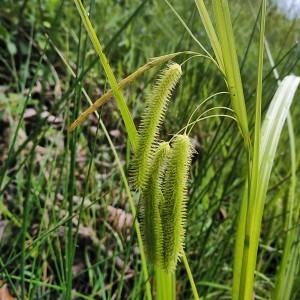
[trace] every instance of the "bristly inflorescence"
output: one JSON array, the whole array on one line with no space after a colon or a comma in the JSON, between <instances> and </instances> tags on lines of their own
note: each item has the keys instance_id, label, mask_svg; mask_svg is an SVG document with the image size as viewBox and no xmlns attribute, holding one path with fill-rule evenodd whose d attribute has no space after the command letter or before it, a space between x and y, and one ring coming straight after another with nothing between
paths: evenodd
<instances>
[{"instance_id":1,"label":"bristly inflorescence","mask_svg":"<svg viewBox=\"0 0 300 300\"><path fill-rule=\"evenodd\" d=\"M153 160L151 164L148 181L141 195L140 205L141 207L140 213L141 221L141 232L146 255L149 263L153 265L159 263L160 257L160 253L162 253L162 227L159 208L162 205L163 199L161 188L161 184L165 166L166 158L170 150L169 142L161 142L154 154Z\"/></svg>"},{"instance_id":2,"label":"bristly inflorescence","mask_svg":"<svg viewBox=\"0 0 300 300\"><path fill-rule=\"evenodd\" d=\"M146 106L139 129L139 134L136 152L132 162L132 179L134 188L142 190L145 186L148 176L151 162L156 146L156 139L162 122L164 117L170 95L182 74L181 66L177 63L171 62L161 73L152 91L147 98Z\"/></svg>"},{"instance_id":3,"label":"bristly inflorescence","mask_svg":"<svg viewBox=\"0 0 300 300\"><path fill-rule=\"evenodd\" d=\"M163 225L163 238L162 265L165 270L169 271L173 271L177 264L178 259L182 256L184 247L186 216L186 203L188 198L187 194L188 174L191 163L192 156L195 151L190 138L186 135L176 135L172 143L172 147L168 156L167 159L166 173L164 179L164 184L162 189L164 200L161 206L161 221Z\"/></svg>"},{"instance_id":4,"label":"bristly inflorescence","mask_svg":"<svg viewBox=\"0 0 300 300\"><path fill-rule=\"evenodd\" d=\"M169 272L173 272L184 250L188 173L194 149L190 139L186 134L182 135L177 135L172 139L171 148L169 142L158 142L158 135L160 127L164 117L170 95L175 86L182 74L181 67L176 63L170 63L160 76L147 100L145 112L142 117L139 133L136 152L132 161L132 179L134 188L141 191L140 211L141 223L141 230L143 242L147 259L150 264L158 266Z\"/></svg>"}]
</instances>

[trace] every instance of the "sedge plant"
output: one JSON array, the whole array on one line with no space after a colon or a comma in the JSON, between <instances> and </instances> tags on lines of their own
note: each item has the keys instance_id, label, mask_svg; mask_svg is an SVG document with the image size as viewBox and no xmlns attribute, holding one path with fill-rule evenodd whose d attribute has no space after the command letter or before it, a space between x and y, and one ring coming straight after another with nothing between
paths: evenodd
<instances>
[{"instance_id":1,"label":"sedge plant","mask_svg":"<svg viewBox=\"0 0 300 300\"><path fill-rule=\"evenodd\" d=\"M198 296L184 251L187 193L187 180L192 156L195 151L188 134L177 134L168 142L158 140L159 128L165 117L166 106L171 93L182 73L180 64L172 63L164 70L153 91L149 96L139 130L136 129L120 89L154 66L167 61L185 52L172 54L159 58L138 70L121 83L117 83L107 60L83 6L79 0L74 1L95 48L98 53L112 89L78 118L70 128L70 132L92 112L114 94L129 136L134 153L131 170L133 187L140 192L141 220L140 225L135 220L140 249L146 254L147 265L143 257L142 261L144 278L149 279L148 266L154 266L156 275L157 299L175 299L175 271L178 260L182 258L187 269L195 299ZM254 284L256 264L262 220L270 176L280 135L300 79L293 75L287 76L280 84L263 122L262 111L263 96L262 92L266 7L266 1L262 0L260 13L259 40L254 127L253 136L250 132L243 87L238 60L229 7L227 0L213 0L214 20L210 17L203 0L194 0L212 47L214 55L208 55L217 66L225 81L231 101L231 106L244 147L247 164L243 195L240 200L240 205L233 262L232 299L250 299L255 296ZM291 282L297 271L292 267L297 263L287 257L288 251L297 251L293 244L297 236L297 230L292 230L286 240L283 258L277 278L273 299L285 299L285 293L291 293ZM290 211L286 229L296 228L296 222L299 211L299 204L293 204L295 180L293 174L290 192ZM147 298L152 298L149 283L147 280ZM131 207L135 207L130 196ZM173 10L172 6L166 1Z\"/></svg>"},{"instance_id":2,"label":"sedge plant","mask_svg":"<svg viewBox=\"0 0 300 300\"><path fill-rule=\"evenodd\" d=\"M127 130L132 147L136 155L133 161L133 166L132 170L134 187L142 190L142 195L147 182L150 163L148 155L151 158L153 151L153 145L159 129L159 126L163 119L163 115L166 109L167 100L169 99L170 93L181 75L181 66L175 63L170 63L160 77L157 84L154 89L153 94L149 96L148 105L145 112L145 117L141 125L141 131L138 135L123 96L120 89L151 67L168 60L180 54L180 53L172 54L155 59L130 76L121 84L117 84L108 62L103 52L102 47L96 35L85 10L81 2L74 0L75 3L95 48L100 57L102 63L115 96ZM169 234L168 239L175 235L174 241L167 250L164 255L159 258L158 271L161 282L169 282L169 285L163 287L161 291L158 288L158 296L161 300L166 295L172 300L175 296L174 273L169 271L174 271L177 261L183 252L184 226L184 207L185 203L184 198L184 192L185 184L181 184L182 194L179 200L182 205L176 206L176 210L181 217L173 220L178 223L176 232L170 229L165 235ZM74 130L88 115L109 98L112 94L107 94L97 101L98 103L82 114L70 127L69 131ZM187 173L191 160L191 156L187 155L182 161L187 161L181 166L185 169L183 181L187 178ZM139 244L142 253L144 247L141 243L141 235L136 221L135 221ZM147 267L142 255L142 263L144 276L147 280L148 276ZM151 298L149 280L146 283L146 293L149 300ZM133 214L136 215L133 203L132 196L129 199ZM157 241L157 245L161 244L162 248L168 246L168 242ZM147 236L146 230L142 229L143 237ZM151 255L155 256L155 253L149 254L149 261L157 258L151 259ZM189 147L193 146L189 141ZM196 54L189 52L184 52L190 54ZM197 295L195 289L193 294ZM175 151L169 151L174 154ZM182 213L179 212L182 208ZM146 252L149 251L149 246ZM150 131L149 126L152 128Z\"/></svg>"},{"instance_id":3,"label":"sedge plant","mask_svg":"<svg viewBox=\"0 0 300 300\"><path fill-rule=\"evenodd\" d=\"M273 99L261 129L262 83L262 77L266 10L266 1L262 1L261 8L260 37L257 76L255 118L254 141L250 141L250 136L242 84L240 75L228 5L227 1L213 1L213 5L217 30L217 35L212 30L212 23L208 15L203 1L197 0L196 3L201 17L206 29L211 28L206 32L210 37L216 56L219 56L220 48L223 57L225 78L231 98L232 107L235 113L238 125L242 134L248 159L248 178L245 184L244 194L241 203L237 232L236 244L234 256L232 299L250 299L255 295L254 286L254 278L260 231L270 175L281 131L297 87L299 83L299 77L293 76L286 77L280 85ZM218 39L215 38L218 34Z\"/></svg>"}]
</instances>

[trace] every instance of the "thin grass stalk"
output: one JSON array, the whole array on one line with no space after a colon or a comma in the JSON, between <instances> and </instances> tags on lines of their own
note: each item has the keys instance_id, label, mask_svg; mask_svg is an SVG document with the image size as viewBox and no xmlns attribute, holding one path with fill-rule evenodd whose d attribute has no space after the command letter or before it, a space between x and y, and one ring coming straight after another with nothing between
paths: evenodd
<instances>
[{"instance_id":1,"label":"thin grass stalk","mask_svg":"<svg viewBox=\"0 0 300 300\"><path fill-rule=\"evenodd\" d=\"M295 201L297 196L295 195L297 175L296 174L296 153L295 138L291 115L289 113L287 118L289 137L290 142L291 164L291 179L286 207L287 207L286 212L287 210L286 220L284 228L284 232L286 232L284 247L280 264L276 275L276 279L274 292L272 299L277 300L290 299L292 286L295 278L295 267L297 264L297 255L292 255L295 249L299 248L297 241L295 239L297 231L298 214Z\"/></svg>"},{"instance_id":2,"label":"thin grass stalk","mask_svg":"<svg viewBox=\"0 0 300 300\"><path fill-rule=\"evenodd\" d=\"M234 251L233 264L233 272L232 295L232 300L239 299L239 295L240 285L242 275L242 271L244 248L245 232L247 216L248 206L249 193L248 180L246 180L243 195L241 204L238 215L237 228L237 232Z\"/></svg>"},{"instance_id":3,"label":"thin grass stalk","mask_svg":"<svg viewBox=\"0 0 300 300\"><path fill-rule=\"evenodd\" d=\"M170 8L177 18L181 23L186 30L190 36L200 47L200 48L204 51L205 55L200 55L209 59L220 69L218 62L217 62L205 48L198 39L197 39L188 26L181 17L175 9L170 3L168 0L164 0ZM219 71L223 72L223 68Z\"/></svg>"},{"instance_id":4,"label":"thin grass stalk","mask_svg":"<svg viewBox=\"0 0 300 300\"><path fill-rule=\"evenodd\" d=\"M70 75L75 77L77 80L81 75L79 70L84 70L85 64L85 58L87 54L88 38L87 34L84 35L84 39L83 43L79 42L82 40L82 25L80 27L80 33L78 47L78 57L77 66L81 67L76 69L76 75L73 71L68 73ZM79 227L80 227L84 209L84 201L86 196L87 188L87 184L84 189L79 211L77 224L76 229L74 234L73 229L73 223L71 228L72 230L72 243L69 242L68 246L72 244L72 256L69 260L73 264L75 256L79 232ZM81 80L76 87L76 93L77 97L75 101L76 106L75 115L78 113L80 105L80 100L82 95L85 91L82 84ZM94 155L93 154L95 150L96 141L95 139L92 149L90 162L88 168L87 174L84 180L88 181L90 174L93 159ZM89 15L91 16L94 8L95 2L94 0L90 1L90 6ZM73 138L77 137L77 139L73 142L78 143L78 136L76 132ZM83 44L82 51L81 50L81 44ZM75 181L75 173L74 175L74 183ZM69 222L73 222L72 218ZM81 58L80 54L81 51ZM73 212L73 206L72 209ZM77 157L77 152L76 155ZM73 203L73 198L72 201Z\"/></svg>"},{"instance_id":5,"label":"thin grass stalk","mask_svg":"<svg viewBox=\"0 0 300 300\"><path fill-rule=\"evenodd\" d=\"M290 256L291 258L293 258L288 261L288 265L286 269L286 276L284 284L284 293L283 291L280 299L288 300L292 299L294 300L298 300L297 295L299 295L299 284L298 286L296 285L297 281L297 274L299 274L300 266L300 252L299 241L300 235L299 226L297 229L297 233L293 242L293 245L291 249ZM299 283L299 278L298 281Z\"/></svg>"},{"instance_id":6,"label":"thin grass stalk","mask_svg":"<svg viewBox=\"0 0 300 300\"><path fill-rule=\"evenodd\" d=\"M68 215L71 216L73 215L73 198L75 190L75 175L76 167L77 151L78 133L76 132L72 136L68 136L68 140L67 142L68 146L67 149L70 149L70 161L66 197L68 204ZM73 221L71 217L67 222L66 247L65 259L66 267L65 298L66 299L71 299L72 295L72 287L73 275L72 270L75 252L75 246L73 238ZM79 112L81 93L82 87L82 83L80 83L76 86L75 93L75 100L74 102L75 114ZM77 59L76 63L78 67L81 64L80 49L82 45L82 23L80 19L80 25L79 40L77 50ZM80 72L80 68L77 68L76 77L78 77Z\"/></svg>"},{"instance_id":7,"label":"thin grass stalk","mask_svg":"<svg viewBox=\"0 0 300 300\"><path fill-rule=\"evenodd\" d=\"M228 88L230 94L232 107L235 113L238 125L243 136L246 149L249 153L251 150L251 145L246 108L243 89L239 67L231 22L229 8L227 0L212 0L214 10L215 18L222 54L224 64L225 78Z\"/></svg>"},{"instance_id":8,"label":"thin grass stalk","mask_svg":"<svg viewBox=\"0 0 300 300\"><path fill-rule=\"evenodd\" d=\"M21 239L22 246L21 251L21 298L23 299L27 299L25 282L26 272L26 261L27 255L26 238L30 216L30 210L32 201L31 200L31 189L28 189L23 200L23 215L22 219L23 219L21 230L22 230ZM27 174L26 186L30 187L34 168L34 163L35 151L36 143L32 149L31 148L30 154L30 158L28 166L28 170L29 170Z\"/></svg>"},{"instance_id":9,"label":"thin grass stalk","mask_svg":"<svg viewBox=\"0 0 300 300\"><path fill-rule=\"evenodd\" d=\"M110 137L102 120L100 118L99 122L102 129L106 137L107 138L117 163L121 176L122 180L124 184L130 207L132 214L134 217L134 225L137 236L139 248L140 248L141 262L143 275L146 288L146 299L151 300L152 299L150 282L149 281L149 275L147 267L146 259L143 245L141 235L139 224L137 220L137 215L134 202L132 196L126 176L124 172L123 167L114 145Z\"/></svg>"},{"instance_id":10,"label":"thin grass stalk","mask_svg":"<svg viewBox=\"0 0 300 300\"><path fill-rule=\"evenodd\" d=\"M79 0L74 0L75 4L85 26L91 40L95 49L99 56L103 67L108 78L110 84L113 91L124 122L126 127L129 138L133 149L137 148L136 147L137 130L135 126L132 118L123 96L119 88L118 87L116 79L113 73L106 57L102 49L102 47L99 41L92 25L81 1Z\"/></svg>"},{"instance_id":11,"label":"thin grass stalk","mask_svg":"<svg viewBox=\"0 0 300 300\"><path fill-rule=\"evenodd\" d=\"M193 277L191 270L189 266L187 258L185 254L185 252L183 252L182 259L184 263L185 267L186 270L188 275L192 290L193 294L195 300L200 300L198 293Z\"/></svg>"},{"instance_id":12,"label":"thin grass stalk","mask_svg":"<svg viewBox=\"0 0 300 300\"><path fill-rule=\"evenodd\" d=\"M10 272L8 272L7 268L3 261L1 257L0 258L0 264L2 277L3 279L5 275L6 281L9 285L12 291L15 295L18 295L19 293L19 287L16 287L13 281L12 282L12 277L13 277ZM26 283L26 278L24 278L25 280ZM17 279L19 279L18 277Z\"/></svg>"},{"instance_id":13,"label":"thin grass stalk","mask_svg":"<svg viewBox=\"0 0 300 300\"><path fill-rule=\"evenodd\" d=\"M70 149L70 162L68 178L67 195L66 197L68 202L68 215L71 216L73 215L73 199L75 188L75 173L76 169L77 149L78 134L76 133L71 136L68 136L67 149ZM66 249L65 259L66 261L66 282L65 299L71 299L72 293L71 295L72 289L72 271L74 252L75 252L73 240L73 221L71 217L67 223ZM75 104L76 107L79 103L79 98L78 92L81 87L78 88Z\"/></svg>"}]
</instances>

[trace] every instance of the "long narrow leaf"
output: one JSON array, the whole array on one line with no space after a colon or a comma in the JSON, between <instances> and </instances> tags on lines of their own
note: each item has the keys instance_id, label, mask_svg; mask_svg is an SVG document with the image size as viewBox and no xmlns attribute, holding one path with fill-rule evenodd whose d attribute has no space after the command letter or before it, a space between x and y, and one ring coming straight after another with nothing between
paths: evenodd
<instances>
[{"instance_id":1,"label":"long narrow leaf","mask_svg":"<svg viewBox=\"0 0 300 300\"><path fill-rule=\"evenodd\" d=\"M253 210L253 214L249 223L246 229L246 237L245 244L249 247L244 255L243 262L243 269L242 273L246 275L240 283L240 288L239 299L250 299L252 294L254 278L254 274L259 238L264 207L270 176L281 132L297 88L300 82L300 78L293 75L291 75L284 78L284 79L278 88L273 98L264 120L261 132L261 140L259 164L259 174L258 176L260 183L257 187L256 194L250 197L249 202L254 201L255 203Z\"/></svg>"},{"instance_id":2,"label":"long narrow leaf","mask_svg":"<svg viewBox=\"0 0 300 300\"><path fill-rule=\"evenodd\" d=\"M245 220L241 219L238 226L239 232L236 242L236 249L242 249L242 251L238 253L239 257L235 252L233 289L232 291L233 299L238 299L252 293L252 285L245 285L245 282L251 281L254 277L254 273L256 261L256 252L251 253L249 244L247 239L252 239L252 226L260 226L253 222L256 212L255 208L258 200L254 195L256 195L259 184L260 186L259 167L261 136L261 117L262 95L263 67L264 41L266 10L266 1L264 0L262 3L260 29L260 36L258 57L257 74L256 96L255 115L254 141L253 154L249 162L249 174L250 176L246 185L245 191L249 191L248 196L244 195L241 211L244 213ZM249 263L251 264L251 268L249 270ZM242 257L243 259L237 260ZM244 231L242 235L240 233Z\"/></svg>"},{"instance_id":3,"label":"long narrow leaf","mask_svg":"<svg viewBox=\"0 0 300 300\"><path fill-rule=\"evenodd\" d=\"M290 184L288 197L286 205L286 219L284 231L286 234L282 256L280 264L277 273L273 299L276 300L291 299L291 289L292 289L296 273L297 260L299 259L298 251L299 254L299 244L295 238L297 238L298 226L297 227L298 219L298 212L297 208L295 204L296 196L295 196L297 176L296 173L296 151L295 138L291 115L288 114L287 122L288 124L290 145L291 159L291 180ZM295 255L291 255L294 251Z\"/></svg>"},{"instance_id":4,"label":"long narrow leaf","mask_svg":"<svg viewBox=\"0 0 300 300\"><path fill-rule=\"evenodd\" d=\"M110 84L113 91L125 125L128 133L129 138L134 150L136 147L137 131L130 113L123 96L119 88L118 87L116 79L111 69L107 59L102 49L102 47L98 39L93 27L85 10L80 0L74 0L79 13L85 26L95 49L99 56L104 69L108 78Z\"/></svg>"},{"instance_id":5,"label":"long narrow leaf","mask_svg":"<svg viewBox=\"0 0 300 300\"><path fill-rule=\"evenodd\" d=\"M224 65L222 51L217 35L215 31L203 0L195 0L196 5L200 16L204 25L206 31L212 47L216 56L217 61L222 72L224 73Z\"/></svg>"},{"instance_id":6,"label":"long narrow leaf","mask_svg":"<svg viewBox=\"0 0 300 300\"><path fill-rule=\"evenodd\" d=\"M222 51L223 60L225 69L225 77L231 98L232 107L236 115L237 122L243 136L247 150L250 151L251 148L250 143L250 138L248 126L248 121L243 90L237 55L233 33L228 3L227 0L213 0L213 5L218 34L221 47Z\"/></svg>"}]
</instances>

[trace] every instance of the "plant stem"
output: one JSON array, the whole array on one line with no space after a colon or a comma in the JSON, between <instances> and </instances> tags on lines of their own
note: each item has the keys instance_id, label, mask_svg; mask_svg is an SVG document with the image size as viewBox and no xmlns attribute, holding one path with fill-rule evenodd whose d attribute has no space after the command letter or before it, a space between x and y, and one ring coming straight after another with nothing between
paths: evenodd
<instances>
[{"instance_id":1,"label":"plant stem","mask_svg":"<svg viewBox=\"0 0 300 300\"><path fill-rule=\"evenodd\" d=\"M185 252L183 252L182 260L183 260L185 266L189 279L193 293L194 297L194 299L199 300L200 300L195 283L193 278L192 273L189 266L188 261L186 257Z\"/></svg>"}]
</instances>

